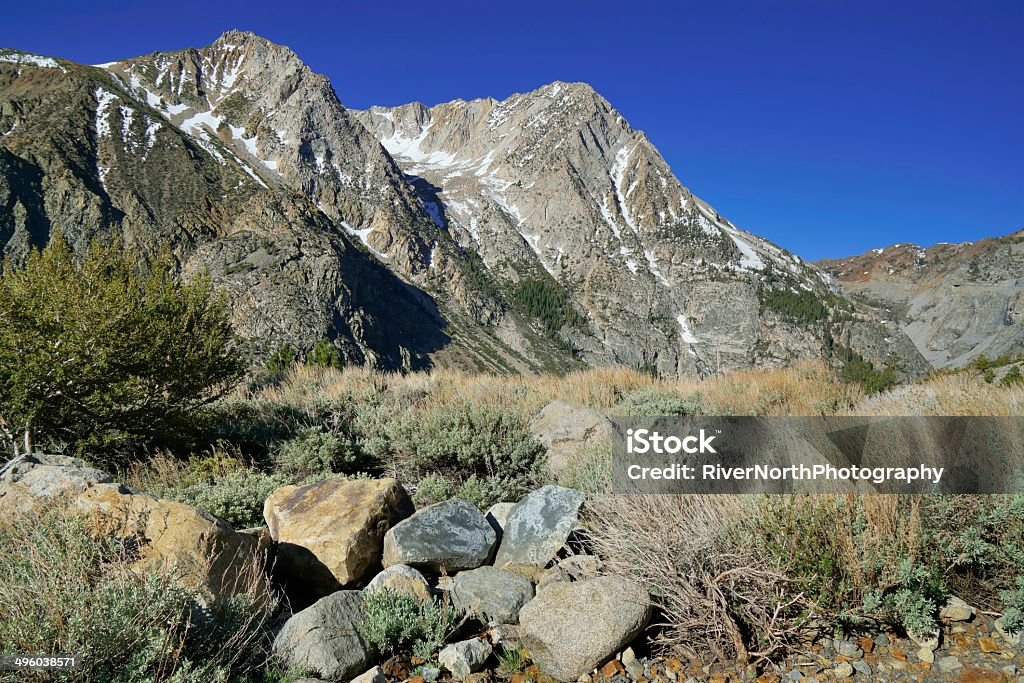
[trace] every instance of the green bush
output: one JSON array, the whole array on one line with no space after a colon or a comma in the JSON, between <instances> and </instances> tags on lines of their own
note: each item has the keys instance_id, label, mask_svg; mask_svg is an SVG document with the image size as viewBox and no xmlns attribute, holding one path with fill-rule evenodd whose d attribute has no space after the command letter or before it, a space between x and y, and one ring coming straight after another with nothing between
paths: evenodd
<instances>
[{"instance_id":1,"label":"green bush","mask_svg":"<svg viewBox=\"0 0 1024 683\"><path fill-rule=\"evenodd\" d=\"M194 484L184 489L173 492L169 497L199 508L224 519L237 528L258 526L263 524L263 503L275 489L290 483L296 483L291 479L281 475L268 474L251 469L240 469L202 483Z\"/></svg>"},{"instance_id":2,"label":"green bush","mask_svg":"<svg viewBox=\"0 0 1024 683\"><path fill-rule=\"evenodd\" d=\"M429 473L417 482L413 498L417 508L423 507L455 497L456 487L445 477L436 473Z\"/></svg>"},{"instance_id":3,"label":"green bush","mask_svg":"<svg viewBox=\"0 0 1024 683\"><path fill-rule=\"evenodd\" d=\"M616 411L626 416L634 417L655 416L679 416L700 414L703 409L701 396L698 392L683 397L675 392L651 388L638 391L627 395L616 407Z\"/></svg>"},{"instance_id":4,"label":"green bush","mask_svg":"<svg viewBox=\"0 0 1024 683\"><path fill-rule=\"evenodd\" d=\"M61 680L124 683L172 680L184 683L240 679L254 673L266 656L267 626L274 604L256 590L207 606L205 619L191 619L197 612L196 596L180 587L171 575L156 572L143 574L128 569L135 559L130 544L121 539L92 535L85 520L60 510L49 510L46 514L5 519L0 530L0 547L18 550L0 554L0 653L80 655L79 668L67 672ZM32 680L52 680L43 674Z\"/></svg>"},{"instance_id":5,"label":"green bush","mask_svg":"<svg viewBox=\"0 0 1024 683\"><path fill-rule=\"evenodd\" d=\"M310 353L307 357L307 363L314 366L340 370L344 368L344 361L338 349L328 339L324 339L317 342Z\"/></svg>"},{"instance_id":6,"label":"green bush","mask_svg":"<svg viewBox=\"0 0 1024 683\"><path fill-rule=\"evenodd\" d=\"M440 604L432 600L423 600L407 594L385 588L363 596L362 609L362 619L358 625L360 633L381 652L387 655L400 653L409 654L429 660L447 641L457 628L461 615L449 604Z\"/></svg>"},{"instance_id":7,"label":"green bush","mask_svg":"<svg viewBox=\"0 0 1024 683\"><path fill-rule=\"evenodd\" d=\"M535 441L519 415L505 409L464 402L433 409L424 413L416 411L406 413L389 427L391 444L400 466L417 479L432 473L440 474L460 486L475 475L480 491L478 503L487 505L504 500L516 500L529 490L537 480L544 453L543 447Z\"/></svg>"},{"instance_id":8,"label":"green bush","mask_svg":"<svg viewBox=\"0 0 1024 683\"><path fill-rule=\"evenodd\" d=\"M276 380L282 378L294 365L299 358L295 350L291 345L287 343L281 346L268 357L265 363L265 369L272 379Z\"/></svg>"},{"instance_id":9,"label":"green bush","mask_svg":"<svg viewBox=\"0 0 1024 683\"><path fill-rule=\"evenodd\" d=\"M350 474L367 470L375 464L348 438L334 434L319 427L306 427L292 438L282 443L275 458L276 469L282 474L293 477L303 477L336 473Z\"/></svg>"},{"instance_id":10,"label":"green bush","mask_svg":"<svg viewBox=\"0 0 1024 683\"><path fill-rule=\"evenodd\" d=\"M1024 575L1016 577L1015 587L1012 589L1001 591L1000 596L1004 611L1004 617L1005 627L1010 633L1024 631Z\"/></svg>"},{"instance_id":11,"label":"green bush","mask_svg":"<svg viewBox=\"0 0 1024 683\"><path fill-rule=\"evenodd\" d=\"M895 385L898 381L894 369L886 368L882 370L876 370L873 363L858 356L846 361L840 373L840 378L843 382L860 384L867 394L879 393L888 389Z\"/></svg>"},{"instance_id":12,"label":"green bush","mask_svg":"<svg viewBox=\"0 0 1024 683\"><path fill-rule=\"evenodd\" d=\"M1014 365L999 381L1000 386L1006 387L1010 387L1024 382L1024 375L1022 375L1019 365Z\"/></svg>"},{"instance_id":13,"label":"green bush","mask_svg":"<svg viewBox=\"0 0 1024 683\"><path fill-rule=\"evenodd\" d=\"M79 262L61 235L56 233L45 250L31 252L23 266L4 262L0 282L0 439L31 447L31 441L66 443L77 453L107 465L115 464L129 455L147 453L154 447L187 445L204 425L207 406L228 391L244 372L225 297L216 295L208 277L199 277L186 284L176 279L175 261L169 253L141 263L117 246L93 245Z\"/></svg>"}]
</instances>

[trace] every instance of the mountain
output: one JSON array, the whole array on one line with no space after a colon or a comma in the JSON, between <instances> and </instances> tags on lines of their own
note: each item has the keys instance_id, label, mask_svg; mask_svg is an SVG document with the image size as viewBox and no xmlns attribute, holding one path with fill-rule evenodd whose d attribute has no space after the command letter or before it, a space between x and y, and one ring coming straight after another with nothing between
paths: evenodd
<instances>
[{"instance_id":1,"label":"mountain","mask_svg":"<svg viewBox=\"0 0 1024 683\"><path fill-rule=\"evenodd\" d=\"M259 356L287 343L304 352L323 337L332 340L349 361L390 368L454 365L478 370L526 372L615 364L649 368L664 374L709 374L741 367L783 365L800 358L829 356L837 343L911 377L928 366L895 324L849 302L834 283L800 258L733 225L681 185L653 145L586 84L559 82L501 101L490 99L356 111L345 109L327 79L310 71L292 51L252 34L230 30L206 48L157 53L96 66L0 49L0 249L15 261L59 228L78 250L94 238L115 239L145 255L170 247L186 276L206 270L231 298L237 327Z\"/></svg>"},{"instance_id":2,"label":"mountain","mask_svg":"<svg viewBox=\"0 0 1024 683\"><path fill-rule=\"evenodd\" d=\"M822 261L817 264L833 275L851 296L882 311L907 334L924 357L936 367L960 367L981 354L994 358L1004 354L1016 355L1024 351L1024 230L1006 236L956 244L941 243L925 248L911 244L899 244L872 250L858 256Z\"/></svg>"}]
</instances>

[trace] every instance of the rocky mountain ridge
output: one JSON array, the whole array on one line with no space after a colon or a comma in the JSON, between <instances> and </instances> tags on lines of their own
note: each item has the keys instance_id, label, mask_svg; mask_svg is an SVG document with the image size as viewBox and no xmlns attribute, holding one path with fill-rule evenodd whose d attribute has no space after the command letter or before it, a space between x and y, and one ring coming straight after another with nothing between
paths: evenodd
<instances>
[{"instance_id":1,"label":"rocky mountain ridge","mask_svg":"<svg viewBox=\"0 0 1024 683\"><path fill-rule=\"evenodd\" d=\"M982 353L994 358L1004 354L1015 355L1024 351L1024 230L1006 236L956 244L940 243L927 248L905 243L874 249L854 257L821 261L818 265L832 274L850 295L882 311L911 338L924 357L937 367L961 367Z\"/></svg>"},{"instance_id":2,"label":"rocky mountain ridge","mask_svg":"<svg viewBox=\"0 0 1024 683\"><path fill-rule=\"evenodd\" d=\"M229 31L205 48L159 53L92 67L8 50L0 51L0 221L0 246L15 260L59 227L78 249L95 237L116 238L145 254L169 244L187 274L207 270L233 299L237 327L265 353L285 342L306 351L319 339L329 338L349 361L396 369L451 364L478 369L525 372L622 363L667 374L709 374L741 367L782 365L801 358L822 356L834 337L870 359L919 374L926 365L907 340L868 311L853 311L834 284L799 257L736 227L682 186L650 142L586 84L560 82L505 99L352 111L343 107L326 77L315 74L290 50L249 33ZM782 299L818 301L818 316L808 320L769 304Z\"/></svg>"}]
</instances>

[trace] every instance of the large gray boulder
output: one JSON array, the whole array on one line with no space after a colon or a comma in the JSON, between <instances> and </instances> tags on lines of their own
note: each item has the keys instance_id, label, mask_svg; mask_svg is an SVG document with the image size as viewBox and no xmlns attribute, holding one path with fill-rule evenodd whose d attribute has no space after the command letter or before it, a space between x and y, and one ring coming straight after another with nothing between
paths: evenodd
<instances>
[{"instance_id":1,"label":"large gray boulder","mask_svg":"<svg viewBox=\"0 0 1024 683\"><path fill-rule=\"evenodd\" d=\"M13 459L0 467L0 516L7 516L15 512L27 512L35 507L62 496L72 497L98 484L112 483L111 475L91 467L83 460L69 456L42 454L26 454Z\"/></svg>"},{"instance_id":2,"label":"large gray boulder","mask_svg":"<svg viewBox=\"0 0 1024 683\"><path fill-rule=\"evenodd\" d=\"M390 529L384 537L383 562L385 567L400 564L405 564L415 568L438 572L455 572L475 568L487 563L492 559L497 534L476 506L465 500L453 499L427 507Z\"/></svg>"},{"instance_id":3,"label":"large gray boulder","mask_svg":"<svg viewBox=\"0 0 1024 683\"><path fill-rule=\"evenodd\" d=\"M457 678L463 678L482 669L487 659L492 653L492 646L484 638L475 638L469 640L453 643L442 649L438 656L438 662L447 669Z\"/></svg>"},{"instance_id":4,"label":"large gray boulder","mask_svg":"<svg viewBox=\"0 0 1024 683\"><path fill-rule=\"evenodd\" d=\"M578 522L579 510L584 500L584 494L576 490L550 485L534 491L521 500L509 514L500 546L495 561L496 566L514 571L534 580L538 578L542 571L564 546L571 532Z\"/></svg>"},{"instance_id":5,"label":"large gray boulder","mask_svg":"<svg viewBox=\"0 0 1024 683\"><path fill-rule=\"evenodd\" d=\"M531 581L515 573L489 566L485 566L470 571L460 572L455 578L451 593L453 604L467 613L480 618L486 622L498 624L514 624L519 622L519 610L534 597L534 588Z\"/></svg>"},{"instance_id":6,"label":"large gray boulder","mask_svg":"<svg viewBox=\"0 0 1024 683\"><path fill-rule=\"evenodd\" d=\"M338 591L318 601L309 607L293 615L285 624L274 640L273 651L287 668L307 671L318 677L330 680L348 680L367 670L375 654L371 645L364 640L357 628L361 615L361 596L359 591Z\"/></svg>"},{"instance_id":7,"label":"large gray boulder","mask_svg":"<svg viewBox=\"0 0 1024 683\"><path fill-rule=\"evenodd\" d=\"M556 400L549 403L531 420L529 428L533 437L547 449L547 467L550 473L557 476L581 462L595 452L611 445L614 437L613 427L608 417L594 409L576 405L560 400Z\"/></svg>"},{"instance_id":8,"label":"large gray boulder","mask_svg":"<svg viewBox=\"0 0 1024 683\"><path fill-rule=\"evenodd\" d=\"M646 590L638 584L616 577L605 576L578 582L553 584L540 593L520 611L519 637L533 659L544 672L561 681L574 681L612 657L639 634L649 621L651 612L650 598Z\"/></svg>"}]
</instances>

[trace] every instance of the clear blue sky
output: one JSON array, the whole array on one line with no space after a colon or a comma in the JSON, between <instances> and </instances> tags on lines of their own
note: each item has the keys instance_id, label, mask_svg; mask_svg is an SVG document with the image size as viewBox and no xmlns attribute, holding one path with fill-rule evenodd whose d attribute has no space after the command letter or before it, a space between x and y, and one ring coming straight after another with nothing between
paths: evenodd
<instances>
[{"instance_id":1,"label":"clear blue sky","mask_svg":"<svg viewBox=\"0 0 1024 683\"><path fill-rule=\"evenodd\" d=\"M206 45L227 28L247 29L293 48L313 69L329 75L343 103L351 107L508 96L557 79L588 81L655 143L683 183L737 224L811 259L852 254L895 242L955 242L1024 229L1024 2L1017 0L982 2L844 0L657 2L638 0L513 2L299 2L220 1L72 2L6 2L0 26L0 44L93 64L155 51Z\"/></svg>"}]
</instances>

